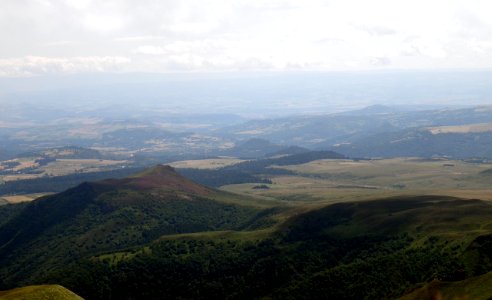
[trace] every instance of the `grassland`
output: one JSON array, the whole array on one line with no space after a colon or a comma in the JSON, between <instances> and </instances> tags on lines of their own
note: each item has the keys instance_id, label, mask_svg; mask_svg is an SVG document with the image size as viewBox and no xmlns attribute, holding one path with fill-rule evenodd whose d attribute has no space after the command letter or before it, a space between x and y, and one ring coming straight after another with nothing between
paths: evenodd
<instances>
[{"instance_id":1,"label":"grassland","mask_svg":"<svg viewBox=\"0 0 492 300\"><path fill-rule=\"evenodd\" d=\"M1 196L0 199L5 201L8 203L13 203L28 202L43 196L47 195L47 193L37 193L33 194L18 195L8 196Z\"/></svg>"},{"instance_id":2,"label":"grassland","mask_svg":"<svg viewBox=\"0 0 492 300\"><path fill-rule=\"evenodd\" d=\"M124 165L128 161L120 160L114 160L92 159L57 159L56 161L40 168L43 174L47 174L51 176L61 176L79 172L95 172L104 170L109 167L113 168L118 165Z\"/></svg>"},{"instance_id":3,"label":"grassland","mask_svg":"<svg viewBox=\"0 0 492 300\"><path fill-rule=\"evenodd\" d=\"M38 158L35 157L31 158L27 158L18 161L19 165L13 171L21 173L0 176L0 182L16 181L19 180L40 178L44 176L62 176L77 173L81 173L96 172L113 169L117 168L121 166L125 166L128 162L124 160L90 159L58 159L43 166L40 166L34 161ZM22 173L21 171L26 169L31 169L31 172L27 173Z\"/></svg>"},{"instance_id":4,"label":"grassland","mask_svg":"<svg viewBox=\"0 0 492 300\"><path fill-rule=\"evenodd\" d=\"M234 158L217 158L213 159L191 160L180 161L174 162L169 165L175 168L185 168L206 169L216 169L224 167L233 165L245 161L240 159Z\"/></svg>"},{"instance_id":5,"label":"grassland","mask_svg":"<svg viewBox=\"0 0 492 300\"><path fill-rule=\"evenodd\" d=\"M443 160L424 160L416 158L396 158L394 159L372 160L319 160L299 165L276 167L293 171L296 175L289 175L271 176L272 184L268 185L268 189L254 189L255 184L244 184L223 186L222 189L231 192L291 203L322 203L326 204L340 202L388 197L400 195L421 195L425 194L457 196L467 198L478 198L486 200L492 200L492 191L490 187L492 177L480 173L491 168L491 164L468 163L463 161Z\"/></svg>"},{"instance_id":6,"label":"grassland","mask_svg":"<svg viewBox=\"0 0 492 300\"><path fill-rule=\"evenodd\" d=\"M40 285L36 286L29 286L6 291L0 291L0 300L12 300L16 299L29 300L82 300L82 298L69 290L59 285Z\"/></svg>"},{"instance_id":7,"label":"grassland","mask_svg":"<svg viewBox=\"0 0 492 300\"><path fill-rule=\"evenodd\" d=\"M445 126L433 127L427 129L433 134L454 133L475 133L488 132L492 131L492 123L479 123L477 124L458 125L452 126Z\"/></svg>"},{"instance_id":8,"label":"grassland","mask_svg":"<svg viewBox=\"0 0 492 300\"><path fill-rule=\"evenodd\" d=\"M492 294L492 272L486 274L461 281L455 282L443 282L436 280L400 298L399 300L432 300L436 299L447 300L455 300L459 299L468 300L489 300Z\"/></svg>"}]
</instances>

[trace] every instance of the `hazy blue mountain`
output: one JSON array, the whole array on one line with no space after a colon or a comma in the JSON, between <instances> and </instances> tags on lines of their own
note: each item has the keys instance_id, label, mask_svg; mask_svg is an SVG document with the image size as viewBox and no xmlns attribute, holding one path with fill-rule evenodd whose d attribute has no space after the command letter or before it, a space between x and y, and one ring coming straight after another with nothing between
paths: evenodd
<instances>
[{"instance_id":1,"label":"hazy blue mountain","mask_svg":"<svg viewBox=\"0 0 492 300\"><path fill-rule=\"evenodd\" d=\"M325 149L334 145L355 142L374 135L398 132L405 129L429 126L458 125L477 123L492 122L492 107L479 107L455 109L423 110L404 110L394 109L383 106L374 106L366 109L344 113L325 115L297 116L273 119L254 120L238 125L224 128L221 133L230 138L260 138L267 139L275 143L291 145L297 145L310 148Z\"/></svg>"},{"instance_id":2,"label":"hazy blue mountain","mask_svg":"<svg viewBox=\"0 0 492 300\"><path fill-rule=\"evenodd\" d=\"M410 156L423 157L444 156L456 159L477 158L483 158L492 159L492 131L488 132L454 133L450 133L432 134L429 130L422 128L386 133L382 133L366 137L349 144L340 145L332 149L352 157L395 157Z\"/></svg>"}]
</instances>

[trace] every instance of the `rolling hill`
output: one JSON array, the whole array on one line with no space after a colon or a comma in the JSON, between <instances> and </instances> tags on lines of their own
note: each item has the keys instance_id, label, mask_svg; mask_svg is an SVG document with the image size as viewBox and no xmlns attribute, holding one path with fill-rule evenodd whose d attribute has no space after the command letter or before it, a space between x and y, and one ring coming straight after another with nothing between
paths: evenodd
<instances>
[{"instance_id":1,"label":"rolling hill","mask_svg":"<svg viewBox=\"0 0 492 300\"><path fill-rule=\"evenodd\" d=\"M3 278L2 287L9 287L34 278L39 278L51 270L78 259L99 253L124 249L143 245L163 235L181 233L220 230L233 230L250 226L254 227L261 223L261 209L245 199L211 189L195 183L183 177L167 166L158 166L131 177L85 183L61 193L41 198L28 204L0 228L0 277Z\"/></svg>"}]
</instances>

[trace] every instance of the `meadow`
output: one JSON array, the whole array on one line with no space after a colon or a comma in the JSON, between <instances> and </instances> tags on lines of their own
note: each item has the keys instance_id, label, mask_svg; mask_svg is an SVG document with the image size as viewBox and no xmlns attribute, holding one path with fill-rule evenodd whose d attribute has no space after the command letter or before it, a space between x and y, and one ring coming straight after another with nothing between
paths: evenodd
<instances>
[{"instance_id":1,"label":"meadow","mask_svg":"<svg viewBox=\"0 0 492 300\"><path fill-rule=\"evenodd\" d=\"M266 188L254 188L258 185L250 183L224 186L221 189L231 192L268 199L275 199L285 202L310 204L309 203L325 204L348 201L371 199L401 195L443 195L492 200L492 190L490 186L491 174L486 171L492 169L492 164L484 163L474 163L456 160L436 159L404 158L395 158L391 159L359 160L324 159L298 165L282 166L271 166L277 168L293 171L294 175L268 175L273 184L266 184Z\"/></svg>"}]
</instances>

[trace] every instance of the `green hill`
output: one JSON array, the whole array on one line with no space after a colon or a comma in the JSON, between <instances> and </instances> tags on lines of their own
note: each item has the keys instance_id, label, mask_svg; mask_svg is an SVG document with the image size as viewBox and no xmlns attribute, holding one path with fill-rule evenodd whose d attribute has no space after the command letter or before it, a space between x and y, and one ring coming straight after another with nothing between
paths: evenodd
<instances>
[{"instance_id":1,"label":"green hill","mask_svg":"<svg viewBox=\"0 0 492 300\"><path fill-rule=\"evenodd\" d=\"M81 184L62 193L41 198L30 203L7 222L0 227L0 276L4 287L30 282L29 279L39 278L51 270L71 262L100 253L117 251L144 245L163 235L207 231L240 229L262 225L263 217L268 218L255 203L231 194L227 194L196 184L176 173L171 167L158 166L132 177Z\"/></svg>"},{"instance_id":2,"label":"green hill","mask_svg":"<svg viewBox=\"0 0 492 300\"><path fill-rule=\"evenodd\" d=\"M0 300L14 300L18 299L27 300L81 300L84 299L69 290L61 286L57 285L40 285L38 286L30 286L19 288L14 289L6 291L0 291Z\"/></svg>"}]
</instances>

